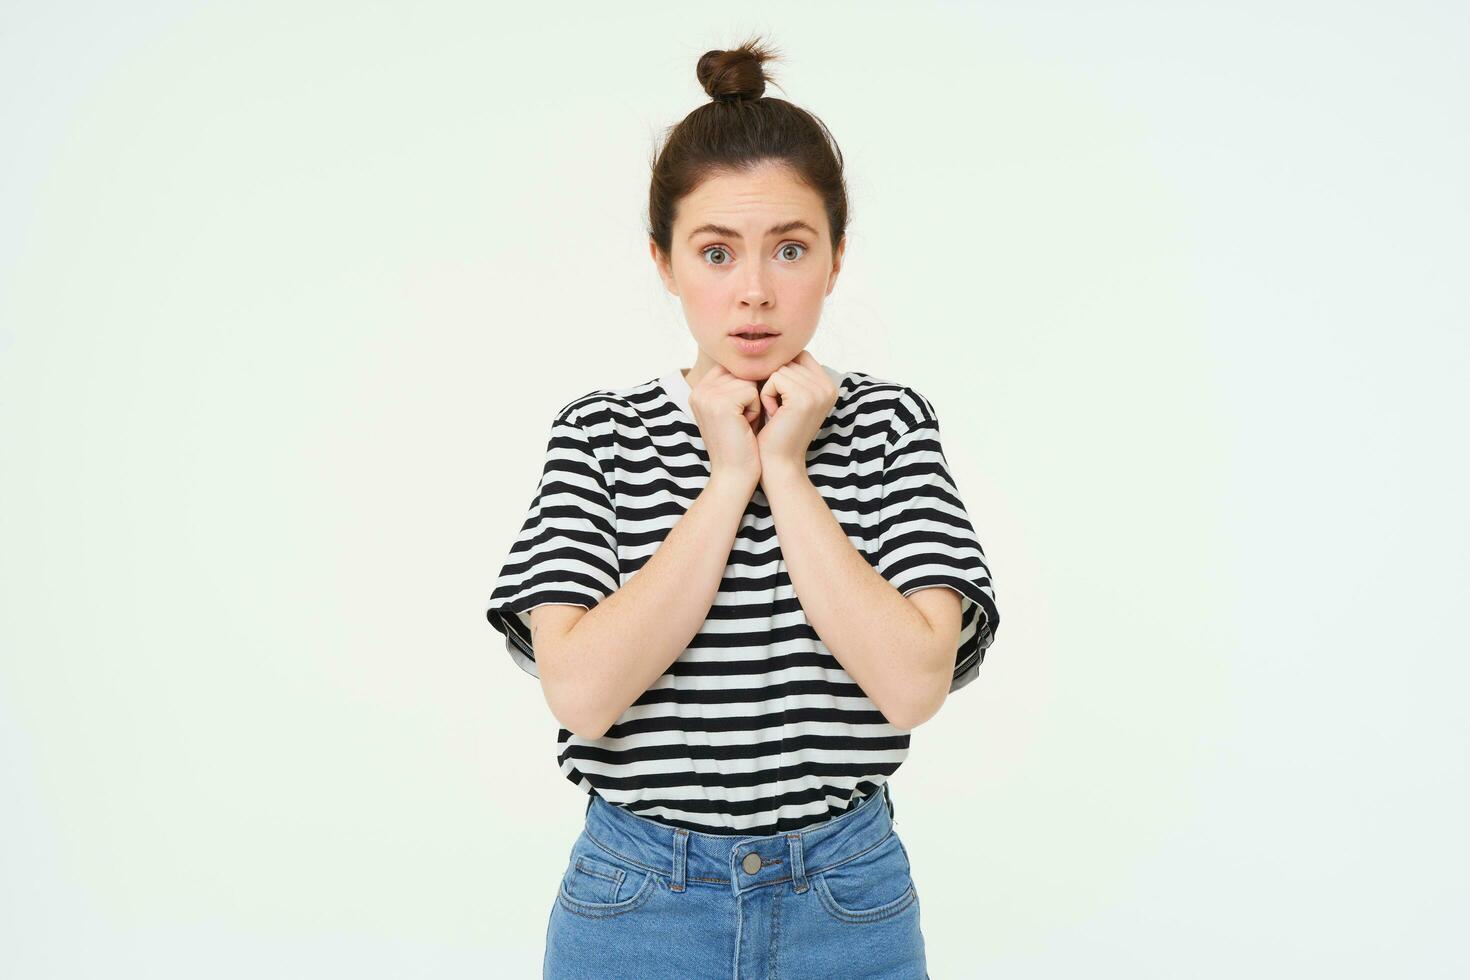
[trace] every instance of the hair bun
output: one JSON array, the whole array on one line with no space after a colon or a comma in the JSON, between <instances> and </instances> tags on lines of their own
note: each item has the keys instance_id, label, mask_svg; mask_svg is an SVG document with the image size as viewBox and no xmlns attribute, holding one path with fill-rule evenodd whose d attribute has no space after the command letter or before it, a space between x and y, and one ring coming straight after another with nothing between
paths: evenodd
<instances>
[{"instance_id":1,"label":"hair bun","mask_svg":"<svg viewBox=\"0 0 1470 980\"><path fill-rule=\"evenodd\" d=\"M696 75L702 87L711 98L718 101L752 100L760 98L764 94L766 82L771 78L763 69L764 62L775 59L775 53L756 38L732 50L709 50L697 62Z\"/></svg>"}]
</instances>

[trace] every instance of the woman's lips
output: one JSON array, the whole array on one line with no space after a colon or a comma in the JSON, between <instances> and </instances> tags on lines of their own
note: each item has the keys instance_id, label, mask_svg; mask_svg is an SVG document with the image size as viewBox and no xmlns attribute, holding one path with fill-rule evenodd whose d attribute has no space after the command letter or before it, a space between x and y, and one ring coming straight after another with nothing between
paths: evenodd
<instances>
[{"instance_id":1,"label":"woman's lips","mask_svg":"<svg viewBox=\"0 0 1470 980\"><path fill-rule=\"evenodd\" d=\"M739 351L746 354L758 354L763 352L777 339L778 335L769 335L756 339L748 339L737 334L730 337Z\"/></svg>"}]
</instances>

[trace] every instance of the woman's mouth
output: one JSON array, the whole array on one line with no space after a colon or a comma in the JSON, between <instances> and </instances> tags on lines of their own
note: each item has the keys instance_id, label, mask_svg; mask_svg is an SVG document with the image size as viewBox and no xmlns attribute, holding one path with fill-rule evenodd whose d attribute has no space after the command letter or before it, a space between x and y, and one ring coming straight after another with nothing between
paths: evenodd
<instances>
[{"instance_id":1,"label":"woman's mouth","mask_svg":"<svg viewBox=\"0 0 1470 980\"><path fill-rule=\"evenodd\" d=\"M762 331L744 331L731 335L731 339L739 351L746 354L758 354L764 352L774 341L778 335Z\"/></svg>"}]
</instances>

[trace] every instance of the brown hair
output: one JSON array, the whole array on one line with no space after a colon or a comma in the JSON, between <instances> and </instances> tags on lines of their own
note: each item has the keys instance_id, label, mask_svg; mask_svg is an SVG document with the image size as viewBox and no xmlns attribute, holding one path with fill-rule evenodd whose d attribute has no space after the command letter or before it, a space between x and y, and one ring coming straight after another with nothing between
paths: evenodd
<instances>
[{"instance_id":1,"label":"brown hair","mask_svg":"<svg viewBox=\"0 0 1470 980\"><path fill-rule=\"evenodd\" d=\"M828 129L817 116L784 100L762 94L770 77L761 66L777 56L756 38L732 50L708 50L698 61L695 75L712 100L694 110L667 131L666 141L653 157L648 211L649 235L666 257L672 252L672 230L679 201L709 176L745 170L769 161L785 163L796 177L817 191L824 201L833 252L845 234L850 214L841 151Z\"/></svg>"}]
</instances>

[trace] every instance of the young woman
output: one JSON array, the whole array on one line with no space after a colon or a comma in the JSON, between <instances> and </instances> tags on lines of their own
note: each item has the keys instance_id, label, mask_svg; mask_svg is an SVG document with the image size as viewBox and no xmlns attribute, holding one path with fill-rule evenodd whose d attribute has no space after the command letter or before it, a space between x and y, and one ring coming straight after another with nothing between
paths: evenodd
<instances>
[{"instance_id":1,"label":"young woman","mask_svg":"<svg viewBox=\"0 0 1470 980\"><path fill-rule=\"evenodd\" d=\"M696 74L712 99L673 128L653 164L649 209L651 255L667 288L678 297L699 352L694 364L627 387L598 389L569 401L554 415L540 483L486 610L515 663L538 679L557 720L560 771L588 796L585 822L558 887L546 934L545 976L556 978L927 977L918 901L906 850L895 831L889 779L906 757L911 732L975 675L999 623L989 569L941 448L935 406L911 386L820 364L807 349L841 266L848 211L839 149L816 116L764 93L767 49L752 43L702 56Z\"/></svg>"}]
</instances>

